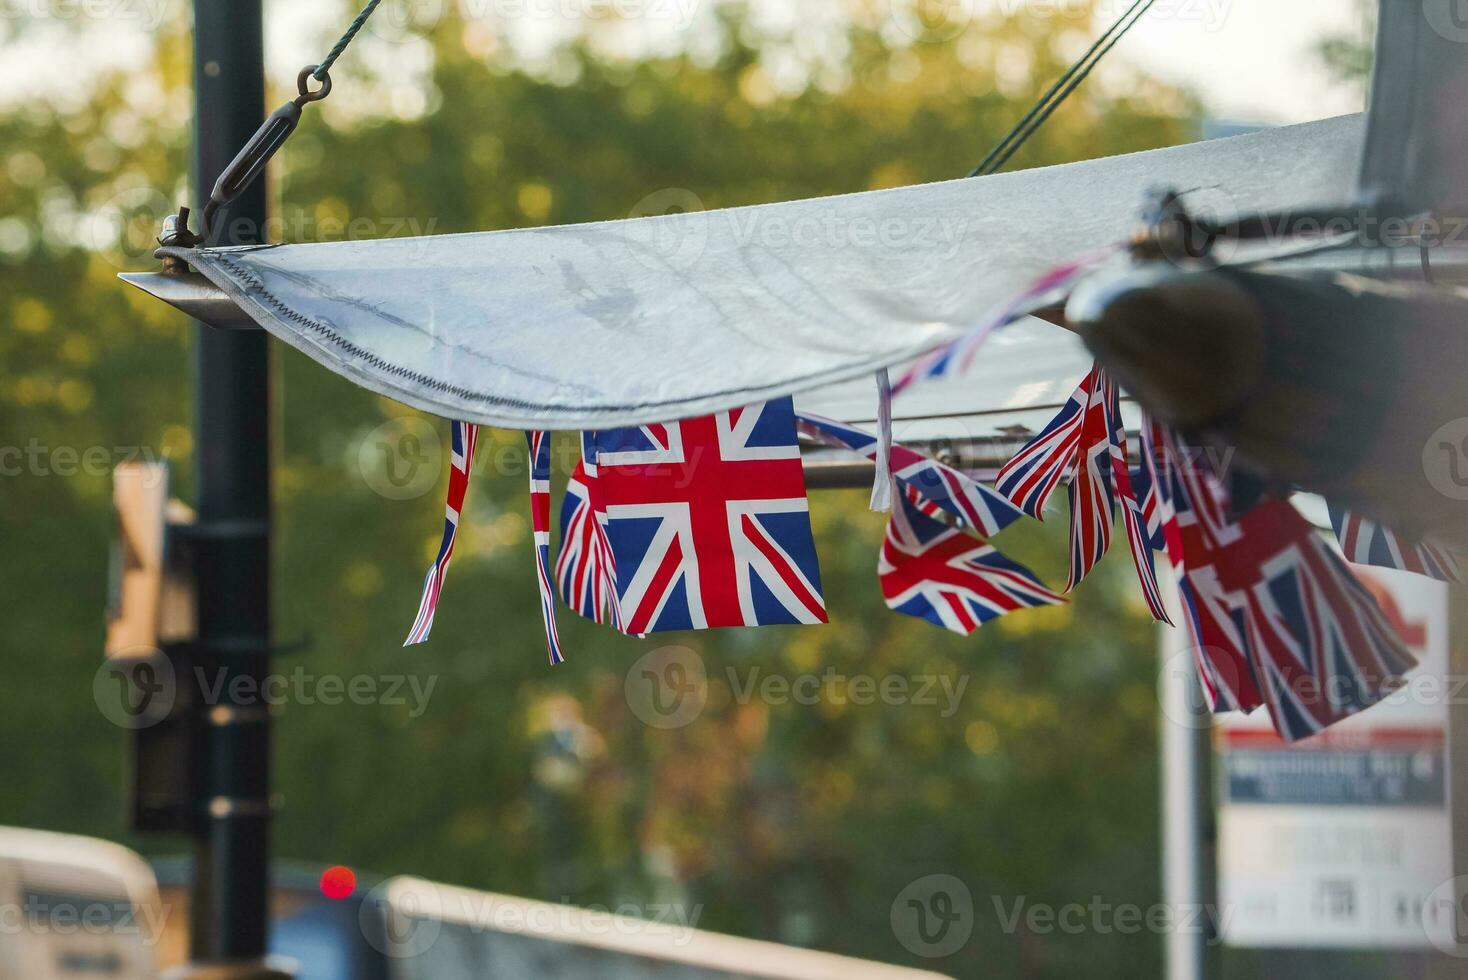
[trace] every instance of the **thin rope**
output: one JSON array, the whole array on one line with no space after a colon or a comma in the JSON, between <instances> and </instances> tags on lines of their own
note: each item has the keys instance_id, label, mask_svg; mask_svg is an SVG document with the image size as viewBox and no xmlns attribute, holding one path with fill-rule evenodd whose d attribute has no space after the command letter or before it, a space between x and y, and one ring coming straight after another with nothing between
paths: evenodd
<instances>
[{"instance_id":1,"label":"thin rope","mask_svg":"<svg viewBox=\"0 0 1468 980\"><path fill-rule=\"evenodd\" d=\"M341 36L326 57L319 65L311 75L318 81L323 81L331 68L362 28L370 16L380 4L382 0L370 0L349 26L345 33Z\"/></svg>"},{"instance_id":2,"label":"thin rope","mask_svg":"<svg viewBox=\"0 0 1468 980\"><path fill-rule=\"evenodd\" d=\"M983 162L970 173L969 177L990 175L1002 168L1014 154L1073 92L1126 34L1152 7L1156 0L1135 0L1132 4L1050 88L990 152Z\"/></svg>"},{"instance_id":3,"label":"thin rope","mask_svg":"<svg viewBox=\"0 0 1468 980\"><path fill-rule=\"evenodd\" d=\"M1145 6L1104 45L1090 65L1077 75L1060 94L1026 130L1017 141L995 164L994 171L1001 169L1021 146L1026 141L1048 120L1053 113L1085 80L1093 70L1128 32L1147 12L1156 0L1146 0Z\"/></svg>"},{"instance_id":4,"label":"thin rope","mask_svg":"<svg viewBox=\"0 0 1468 980\"><path fill-rule=\"evenodd\" d=\"M1010 143L1044 108L1056 95L1063 86L1072 79L1085 63L1091 59L1110 36L1120 25L1120 19L1110 26L1091 46L1051 87L1031 108L1028 112L1005 136L990 152L984 160L969 176L979 176L991 172L989 168ZM1122 19L1130 15L1144 0L1134 0L1133 6L1122 14Z\"/></svg>"}]
</instances>

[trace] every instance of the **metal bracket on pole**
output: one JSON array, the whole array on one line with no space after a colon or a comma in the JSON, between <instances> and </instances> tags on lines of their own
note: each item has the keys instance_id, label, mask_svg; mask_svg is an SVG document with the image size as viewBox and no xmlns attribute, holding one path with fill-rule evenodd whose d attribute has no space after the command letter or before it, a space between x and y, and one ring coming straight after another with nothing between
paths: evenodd
<instances>
[{"instance_id":1,"label":"metal bracket on pole","mask_svg":"<svg viewBox=\"0 0 1468 980\"><path fill-rule=\"evenodd\" d=\"M213 328L232 331L261 329L225 293L201 275L188 270L186 264L182 269L151 273L120 273L120 279Z\"/></svg>"}]
</instances>

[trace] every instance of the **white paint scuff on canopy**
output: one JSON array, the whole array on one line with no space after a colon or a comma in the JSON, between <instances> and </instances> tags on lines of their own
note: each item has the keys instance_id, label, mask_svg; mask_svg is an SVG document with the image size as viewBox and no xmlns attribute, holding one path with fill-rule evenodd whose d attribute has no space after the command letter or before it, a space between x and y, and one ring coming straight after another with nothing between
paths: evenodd
<instances>
[{"instance_id":1,"label":"white paint scuff on canopy","mask_svg":"<svg viewBox=\"0 0 1468 980\"><path fill-rule=\"evenodd\" d=\"M1228 139L990 177L745 208L546 228L421 238L178 252L266 330L363 387L437 415L513 429L590 429L676 419L826 386L900 363L953 338L1056 263L1127 237L1149 192L1171 187L1194 209L1214 216L1346 203L1353 198L1362 134L1360 117L1342 117Z\"/></svg>"}]
</instances>

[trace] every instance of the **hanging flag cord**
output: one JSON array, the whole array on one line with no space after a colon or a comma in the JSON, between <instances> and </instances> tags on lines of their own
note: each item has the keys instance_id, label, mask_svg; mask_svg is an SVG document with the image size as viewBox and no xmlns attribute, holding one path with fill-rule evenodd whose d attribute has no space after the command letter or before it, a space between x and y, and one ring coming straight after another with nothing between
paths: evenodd
<instances>
[{"instance_id":1,"label":"hanging flag cord","mask_svg":"<svg viewBox=\"0 0 1468 980\"><path fill-rule=\"evenodd\" d=\"M981 164L970 173L970 177L991 175L1004 167L1015 153L1049 118L1053 113L1076 89L1115 46L1150 9L1156 0L1135 0L1131 5L1053 85L991 151Z\"/></svg>"},{"instance_id":2,"label":"hanging flag cord","mask_svg":"<svg viewBox=\"0 0 1468 980\"><path fill-rule=\"evenodd\" d=\"M205 244L211 237L217 211L234 200L259 177L270 160L299 124L304 106L327 97L333 89L329 71L380 4L382 0L369 0L320 64L307 65L299 72L297 82L298 96L271 114L220 175L213 188L202 215L202 235L195 235L188 228L188 208L181 208L179 214L167 220L159 244L188 247ZM321 84L313 90L309 85L312 79Z\"/></svg>"}]
</instances>

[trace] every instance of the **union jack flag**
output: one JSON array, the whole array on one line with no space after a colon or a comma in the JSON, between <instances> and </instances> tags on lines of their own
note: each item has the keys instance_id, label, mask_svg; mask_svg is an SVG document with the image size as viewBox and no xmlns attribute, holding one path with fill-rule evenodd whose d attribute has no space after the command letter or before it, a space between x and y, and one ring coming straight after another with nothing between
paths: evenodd
<instances>
[{"instance_id":1,"label":"union jack flag","mask_svg":"<svg viewBox=\"0 0 1468 980\"><path fill-rule=\"evenodd\" d=\"M1414 543L1396 532L1350 511L1329 505L1329 515L1335 535L1347 559L1357 564L1390 568L1427 576L1441 581L1459 583L1463 582L1458 561L1452 553L1430 542Z\"/></svg>"},{"instance_id":2,"label":"union jack flag","mask_svg":"<svg viewBox=\"0 0 1468 980\"><path fill-rule=\"evenodd\" d=\"M1182 570L1180 585L1198 653L1198 664L1216 710L1249 710L1266 703L1278 733L1291 741L1310 736L1380 700L1414 662L1371 596L1311 525L1286 501L1268 498L1239 517L1231 516L1227 494L1204 458L1186 452L1176 436L1150 423L1144 429L1148 434L1147 460L1159 485L1169 483L1177 520L1176 534L1168 534L1169 550Z\"/></svg>"},{"instance_id":3,"label":"union jack flag","mask_svg":"<svg viewBox=\"0 0 1468 980\"><path fill-rule=\"evenodd\" d=\"M1144 411L1140 428L1141 462L1133 476L1135 489L1141 499L1154 549L1167 555L1176 570L1181 568L1181 541L1175 502L1174 477L1170 464L1171 434Z\"/></svg>"},{"instance_id":4,"label":"union jack flag","mask_svg":"<svg viewBox=\"0 0 1468 980\"><path fill-rule=\"evenodd\" d=\"M1168 555L1178 575L1178 590L1193 642L1195 663L1213 711L1254 711L1264 701L1249 657L1241 618L1236 615L1233 601L1220 584L1216 564L1223 548L1238 539L1238 528L1227 519L1223 490L1202 457L1189 455L1174 434L1149 418L1143 424L1143 455L1157 501Z\"/></svg>"},{"instance_id":5,"label":"union jack flag","mask_svg":"<svg viewBox=\"0 0 1468 980\"><path fill-rule=\"evenodd\" d=\"M1121 415L1119 390L1099 364L1088 374L1056 416L1038 434L1000 469L995 487L1028 515L1041 521L1050 496L1063 481L1069 479L1071 568L1067 592L1079 584L1109 548L1118 498L1144 601L1155 619L1169 623L1156 577L1153 550L1160 547L1161 527L1157 499L1149 481L1141 480L1137 490L1128 462L1125 426Z\"/></svg>"},{"instance_id":6,"label":"union jack flag","mask_svg":"<svg viewBox=\"0 0 1468 980\"><path fill-rule=\"evenodd\" d=\"M1416 662L1367 591L1309 523L1285 500L1266 500L1239 518L1239 537L1219 556L1220 585L1226 593L1240 597L1248 646L1278 732L1288 741L1305 738L1381 700Z\"/></svg>"},{"instance_id":7,"label":"union jack flag","mask_svg":"<svg viewBox=\"0 0 1468 980\"><path fill-rule=\"evenodd\" d=\"M404 646L415 645L426 641L429 637L456 540L460 517L467 492L478 434L478 425L453 420L451 424L451 465L445 512L445 522L439 551L426 576L418 611Z\"/></svg>"},{"instance_id":8,"label":"union jack flag","mask_svg":"<svg viewBox=\"0 0 1468 980\"><path fill-rule=\"evenodd\" d=\"M921 495L910 489L899 496L890 517L878 567L880 586L888 607L966 636L985 623L1017 609L1064 603L1065 598L1047 589L1029 570L1005 557L989 544L930 516L915 500L922 500Z\"/></svg>"},{"instance_id":9,"label":"union jack flag","mask_svg":"<svg viewBox=\"0 0 1468 980\"><path fill-rule=\"evenodd\" d=\"M556 575L560 594L564 601L583 616L600 625L609 624L621 631L621 623L617 601L615 568L605 526L605 514L593 505L592 489L596 484L595 440L592 433L583 433L583 457L566 485L561 518L561 549L557 558Z\"/></svg>"},{"instance_id":10,"label":"union jack flag","mask_svg":"<svg viewBox=\"0 0 1468 980\"><path fill-rule=\"evenodd\" d=\"M1121 413L1119 392L1113 383L1106 403L1108 426L1111 435L1110 444L1113 486L1122 503L1123 523L1144 599L1154 620L1173 625L1167 615L1157 578L1153 555L1161 530L1155 497L1145 502L1138 499L1138 491L1132 480L1133 471L1129 467L1125 426ZM1142 491L1150 494L1150 483ZM1147 516L1149 507L1153 516Z\"/></svg>"},{"instance_id":11,"label":"union jack flag","mask_svg":"<svg viewBox=\"0 0 1468 980\"><path fill-rule=\"evenodd\" d=\"M890 452L891 474L901 487L918 495L985 537L993 536L1022 517L1022 512L998 494L955 469L900 444L893 444ZM879 441L877 437L858 428L820 416L802 413L796 417L800 432L819 444L849 450L875 460L879 450Z\"/></svg>"},{"instance_id":12,"label":"union jack flag","mask_svg":"<svg viewBox=\"0 0 1468 980\"><path fill-rule=\"evenodd\" d=\"M1141 465L1130 470L1130 479L1134 496L1137 500L1149 548L1156 553L1166 554L1166 541L1164 512L1165 508L1159 489L1151 478L1151 468L1145 462ZM1146 447L1145 435L1142 443Z\"/></svg>"},{"instance_id":13,"label":"union jack flag","mask_svg":"<svg viewBox=\"0 0 1468 980\"><path fill-rule=\"evenodd\" d=\"M996 489L1028 515L1041 521L1050 495L1073 474L1095 368L1072 394L1064 407L1044 428L1040 433L1000 468L995 483Z\"/></svg>"},{"instance_id":14,"label":"union jack flag","mask_svg":"<svg viewBox=\"0 0 1468 980\"><path fill-rule=\"evenodd\" d=\"M592 496L606 520L607 536L615 566L617 599L626 632L640 634L669 630L827 621L790 398L678 422L598 432L595 436L597 469Z\"/></svg>"},{"instance_id":15,"label":"union jack flag","mask_svg":"<svg viewBox=\"0 0 1468 980\"><path fill-rule=\"evenodd\" d=\"M1116 511L1116 489L1113 485L1113 457L1114 435L1109 407L1116 398L1115 385L1098 366L1089 377L1087 397L1075 459L1075 471L1068 488L1070 507L1070 571L1066 592L1073 590L1097 564L1109 548Z\"/></svg>"},{"instance_id":16,"label":"union jack flag","mask_svg":"<svg viewBox=\"0 0 1468 980\"><path fill-rule=\"evenodd\" d=\"M945 520L944 516L947 512L935 502L923 496L918 490L911 486L901 487L901 493L910 504L926 516L939 520ZM964 526L964 522L956 518L952 518L957 526Z\"/></svg>"},{"instance_id":17,"label":"union jack flag","mask_svg":"<svg viewBox=\"0 0 1468 980\"><path fill-rule=\"evenodd\" d=\"M550 663L559 665L564 660L560 647L555 620L554 595L551 583L549 551L550 523L550 506L551 434L544 431L528 431L526 436L530 462L530 493L533 539L536 556L537 581Z\"/></svg>"}]
</instances>

